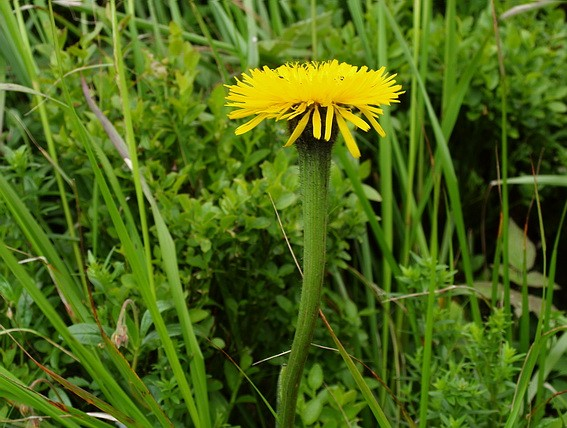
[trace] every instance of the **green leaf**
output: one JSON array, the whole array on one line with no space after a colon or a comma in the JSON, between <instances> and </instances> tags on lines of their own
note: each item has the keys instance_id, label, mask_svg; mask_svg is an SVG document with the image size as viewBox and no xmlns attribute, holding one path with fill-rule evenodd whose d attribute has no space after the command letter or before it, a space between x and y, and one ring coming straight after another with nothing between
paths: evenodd
<instances>
[{"instance_id":1,"label":"green leaf","mask_svg":"<svg viewBox=\"0 0 567 428\"><path fill-rule=\"evenodd\" d=\"M363 181L370 176L371 170L371 164L370 159L369 159L360 163L358 170L358 176L361 181Z\"/></svg>"},{"instance_id":2,"label":"green leaf","mask_svg":"<svg viewBox=\"0 0 567 428\"><path fill-rule=\"evenodd\" d=\"M525 276L526 285L533 288L542 288L548 285L548 279L540 272L532 271L527 273ZM522 272L519 272L514 269L509 269L509 277L512 282L519 285L523 284L524 280L524 276ZM503 268L504 267L500 266L499 274L503 275ZM554 289L558 289L560 285L554 284Z\"/></svg>"},{"instance_id":3,"label":"green leaf","mask_svg":"<svg viewBox=\"0 0 567 428\"><path fill-rule=\"evenodd\" d=\"M294 310L294 306L292 302L287 298L279 294L275 296L275 298L276 304L287 313L291 314Z\"/></svg>"},{"instance_id":4,"label":"green leaf","mask_svg":"<svg viewBox=\"0 0 567 428\"><path fill-rule=\"evenodd\" d=\"M247 217L246 220L246 228L249 229L264 229L268 227L269 227L272 222L271 220L265 217Z\"/></svg>"},{"instance_id":5,"label":"green leaf","mask_svg":"<svg viewBox=\"0 0 567 428\"><path fill-rule=\"evenodd\" d=\"M150 327L153 322L151 314L148 310L143 315L140 327L140 334L142 337L146 335ZM158 301L156 302L158 309L159 313L161 313L172 308L174 304L170 301Z\"/></svg>"},{"instance_id":6,"label":"green leaf","mask_svg":"<svg viewBox=\"0 0 567 428\"><path fill-rule=\"evenodd\" d=\"M308 374L308 384L311 389L315 391L319 389L323 383L324 378L323 373L322 367L316 362L311 368Z\"/></svg>"},{"instance_id":7,"label":"green leaf","mask_svg":"<svg viewBox=\"0 0 567 428\"><path fill-rule=\"evenodd\" d=\"M226 346L226 342L221 338L216 337L211 339L211 343L216 347L220 349L224 349Z\"/></svg>"},{"instance_id":8,"label":"green leaf","mask_svg":"<svg viewBox=\"0 0 567 428\"><path fill-rule=\"evenodd\" d=\"M292 192L284 192L275 202L276 208L279 210L283 210L287 208L293 204L297 199L298 198L296 193Z\"/></svg>"},{"instance_id":9,"label":"green leaf","mask_svg":"<svg viewBox=\"0 0 567 428\"><path fill-rule=\"evenodd\" d=\"M541 420L538 425L537 424L538 428L563 428L565 425L565 418L558 418L550 419L552 418L548 418Z\"/></svg>"},{"instance_id":10,"label":"green leaf","mask_svg":"<svg viewBox=\"0 0 567 428\"><path fill-rule=\"evenodd\" d=\"M84 345L97 346L103 341L100 332L99 327L94 323L78 323L68 327L69 332L76 338L78 342Z\"/></svg>"},{"instance_id":11,"label":"green leaf","mask_svg":"<svg viewBox=\"0 0 567 428\"><path fill-rule=\"evenodd\" d=\"M525 235L523 230L510 219L509 226L509 262L512 267L519 271L529 270L534 266L536 258L536 247ZM524 253L525 255L525 267L524 264Z\"/></svg>"},{"instance_id":12,"label":"green leaf","mask_svg":"<svg viewBox=\"0 0 567 428\"><path fill-rule=\"evenodd\" d=\"M147 334L142 341L142 346L146 347L150 349L159 349L162 345L162 335L158 331L154 330ZM178 324L168 324L166 325L168 336L171 337L179 337L182 333L181 326Z\"/></svg>"},{"instance_id":13,"label":"green leaf","mask_svg":"<svg viewBox=\"0 0 567 428\"><path fill-rule=\"evenodd\" d=\"M556 113L563 113L567 112L567 106L564 102L554 101L547 104L548 109Z\"/></svg>"},{"instance_id":14,"label":"green leaf","mask_svg":"<svg viewBox=\"0 0 567 428\"><path fill-rule=\"evenodd\" d=\"M210 312L202 309L193 309L189 311L190 319L192 323L197 323L209 317Z\"/></svg>"},{"instance_id":15,"label":"green leaf","mask_svg":"<svg viewBox=\"0 0 567 428\"><path fill-rule=\"evenodd\" d=\"M2 274L0 272L0 295L10 303L12 304L15 303L18 298L17 294L12 286Z\"/></svg>"},{"instance_id":16,"label":"green leaf","mask_svg":"<svg viewBox=\"0 0 567 428\"><path fill-rule=\"evenodd\" d=\"M0 83L0 91L12 91L25 93L38 96L43 97L60 105L64 107L68 107L64 103L47 95L35 90L21 85L9 83Z\"/></svg>"},{"instance_id":17,"label":"green leaf","mask_svg":"<svg viewBox=\"0 0 567 428\"><path fill-rule=\"evenodd\" d=\"M310 425L316 422L319 418L323 409L323 405L319 397L317 397L309 401L303 410L301 416L303 421L305 425Z\"/></svg>"},{"instance_id":18,"label":"green leaf","mask_svg":"<svg viewBox=\"0 0 567 428\"><path fill-rule=\"evenodd\" d=\"M242 380L242 376L238 369L234 365L231 361L225 361L223 365L226 384L231 392L236 391L240 385Z\"/></svg>"},{"instance_id":19,"label":"green leaf","mask_svg":"<svg viewBox=\"0 0 567 428\"><path fill-rule=\"evenodd\" d=\"M376 189L366 184L362 184L362 189L363 187L364 194L368 200L376 202L381 202L382 200L381 196Z\"/></svg>"},{"instance_id":20,"label":"green leaf","mask_svg":"<svg viewBox=\"0 0 567 428\"><path fill-rule=\"evenodd\" d=\"M29 327L32 321L32 317L34 316L34 309L33 300L30 295L30 294L25 291L23 291L18 300L16 308L16 315L15 319L17 323L20 327Z\"/></svg>"},{"instance_id":21,"label":"green leaf","mask_svg":"<svg viewBox=\"0 0 567 428\"><path fill-rule=\"evenodd\" d=\"M246 170L251 167L259 164L265 157L269 155L272 151L268 149L260 149L255 151L246 158L245 170Z\"/></svg>"}]
</instances>

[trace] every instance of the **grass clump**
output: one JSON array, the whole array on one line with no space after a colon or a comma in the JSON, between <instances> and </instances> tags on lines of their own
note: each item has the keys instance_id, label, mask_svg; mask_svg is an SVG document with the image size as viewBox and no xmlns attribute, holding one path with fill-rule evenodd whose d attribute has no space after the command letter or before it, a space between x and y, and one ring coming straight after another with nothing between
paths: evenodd
<instances>
[{"instance_id":1,"label":"grass clump","mask_svg":"<svg viewBox=\"0 0 567 428\"><path fill-rule=\"evenodd\" d=\"M274 427L279 370L285 363L297 322L303 231L296 152L281 148L288 137L283 122L264 124L239 137L225 107L226 84L250 68L299 61L333 59L375 69L384 64L406 91L399 106L387 109L381 121L387 139L352 129L362 155L359 161L349 156L340 137L333 152L329 181L326 256L321 310L325 321L317 323L299 391L296 426L502 426L561 426L565 424L565 321L562 297L565 284L563 216L565 99L564 7L550 4L535 10L515 9L519 2L464 4L450 0L441 7L427 2L292 1L194 2L109 2L103 6L40 1L0 3L0 421L8 426L38 423L74 427L137 426Z\"/></svg>"}]
</instances>

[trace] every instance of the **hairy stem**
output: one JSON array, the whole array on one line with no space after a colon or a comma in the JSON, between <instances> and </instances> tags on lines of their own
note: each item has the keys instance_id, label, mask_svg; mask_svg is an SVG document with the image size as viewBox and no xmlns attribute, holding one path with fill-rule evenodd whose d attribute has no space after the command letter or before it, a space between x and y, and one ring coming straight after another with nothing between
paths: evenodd
<instances>
[{"instance_id":1,"label":"hairy stem","mask_svg":"<svg viewBox=\"0 0 567 428\"><path fill-rule=\"evenodd\" d=\"M299 155L299 162L303 209L304 227L303 282L296 330L287 367L282 372L280 377L278 415L278 428L292 428L294 424L298 391L314 330L316 325L321 296L325 264L326 238L327 199L331 157L332 142L304 137L296 143Z\"/></svg>"}]
</instances>

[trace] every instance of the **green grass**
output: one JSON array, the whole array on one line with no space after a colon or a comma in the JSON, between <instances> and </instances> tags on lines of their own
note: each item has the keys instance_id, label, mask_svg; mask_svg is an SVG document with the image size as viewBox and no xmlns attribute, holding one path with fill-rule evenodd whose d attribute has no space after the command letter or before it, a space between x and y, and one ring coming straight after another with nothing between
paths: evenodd
<instances>
[{"instance_id":1,"label":"green grass","mask_svg":"<svg viewBox=\"0 0 567 428\"><path fill-rule=\"evenodd\" d=\"M330 182L327 257L322 311L299 392L297 426L562 426L565 422L565 317L556 283L564 286L563 253L565 204L553 205L564 196L566 83L562 71L566 57L564 13L555 5L501 19L501 14L521 2L464 4L448 0L442 9L434 2L292 1L128 2L68 6L37 0L25 7L18 1L0 3L0 420L6 425L21 424L41 415L54 426L114 426L92 412L103 412L128 426L273 426L278 373L290 347L296 319L300 279L292 254L302 254L302 225L295 150L282 148L287 130L279 123L260 126L251 133L236 137L224 105L225 85L250 68L328 57L373 68L385 65L406 91L400 104L387 109L380 122L388 136L356 132L363 158L354 161L340 140L334 150Z\"/></svg>"}]
</instances>

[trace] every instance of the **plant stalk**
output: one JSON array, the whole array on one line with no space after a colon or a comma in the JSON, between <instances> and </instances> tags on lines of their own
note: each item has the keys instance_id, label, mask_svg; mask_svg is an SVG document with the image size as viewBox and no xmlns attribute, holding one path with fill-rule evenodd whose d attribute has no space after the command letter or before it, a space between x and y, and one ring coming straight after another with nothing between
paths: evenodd
<instances>
[{"instance_id":1,"label":"plant stalk","mask_svg":"<svg viewBox=\"0 0 567 428\"><path fill-rule=\"evenodd\" d=\"M296 143L299 155L299 165L302 196L304 229L303 280L297 325L287 366L282 371L280 376L278 412L278 428L290 428L294 426L298 391L317 320L320 303L325 264L326 240L327 198L331 159L332 142L314 139L309 132L304 132L303 136Z\"/></svg>"}]
</instances>

